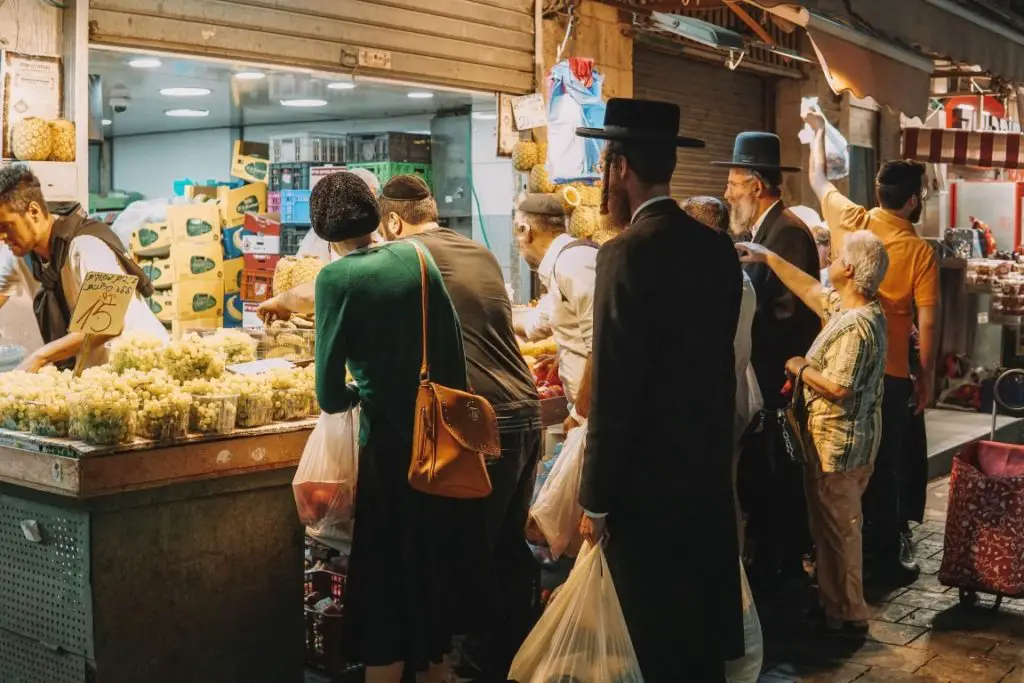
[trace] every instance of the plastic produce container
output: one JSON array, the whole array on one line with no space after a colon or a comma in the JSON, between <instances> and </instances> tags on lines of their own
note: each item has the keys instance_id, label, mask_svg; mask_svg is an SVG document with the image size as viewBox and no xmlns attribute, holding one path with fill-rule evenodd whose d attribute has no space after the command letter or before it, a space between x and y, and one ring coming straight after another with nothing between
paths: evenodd
<instances>
[{"instance_id":1,"label":"plastic produce container","mask_svg":"<svg viewBox=\"0 0 1024 683\"><path fill-rule=\"evenodd\" d=\"M273 164L284 163L311 162L326 163L345 163L347 148L347 136L343 134L322 133L306 132L307 133L270 136L269 140L271 161Z\"/></svg>"}]
</instances>

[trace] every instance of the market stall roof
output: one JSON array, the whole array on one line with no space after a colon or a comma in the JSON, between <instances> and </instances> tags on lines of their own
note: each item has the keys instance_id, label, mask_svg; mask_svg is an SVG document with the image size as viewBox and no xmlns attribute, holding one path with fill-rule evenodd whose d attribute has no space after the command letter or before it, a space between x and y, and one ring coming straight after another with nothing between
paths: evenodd
<instances>
[{"instance_id":1,"label":"market stall roof","mask_svg":"<svg viewBox=\"0 0 1024 683\"><path fill-rule=\"evenodd\" d=\"M1019 133L995 132L984 132L950 129L906 128L903 132L903 157L924 162L945 163L978 167L1013 169L1024 167L1024 137Z\"/></svg>"}]
</instances>

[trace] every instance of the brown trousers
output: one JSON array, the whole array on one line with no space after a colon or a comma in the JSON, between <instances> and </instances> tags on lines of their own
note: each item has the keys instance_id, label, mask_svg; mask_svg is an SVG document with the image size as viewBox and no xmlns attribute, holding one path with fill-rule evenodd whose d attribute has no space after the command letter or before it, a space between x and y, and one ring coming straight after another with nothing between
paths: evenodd
<instances>
[{"instance_id":1,"label":"brown trousers","mask_svg":"<svg viewBox=\"0 0 1024 683\"><path fill-rule=\"evenodd\" d=\"M822 606L828 619L847 621L866 620L870 615L863 593L862 532L863 520L861 498L873 471L873 463L844 472L823 472L815 456L805 469L805 487L809 516L810 529L816 548L816 569Z\"/></svg>"}]
</instances>

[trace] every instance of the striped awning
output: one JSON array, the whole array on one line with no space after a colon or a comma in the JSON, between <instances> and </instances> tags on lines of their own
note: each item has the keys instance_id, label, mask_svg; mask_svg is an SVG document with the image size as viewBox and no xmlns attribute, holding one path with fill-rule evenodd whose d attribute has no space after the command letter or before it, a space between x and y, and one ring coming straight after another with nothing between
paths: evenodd
<instances>
[{"instance_id":1,"label":"striped awning","mask_svg":"<svg viewBox=\"0 0 1024 683\"><path fill-rule=\"evenodd\" d=\"M1014 169L1024 167L1024 158L1022 154L1024 136L1019 133L983 132L949 129L907 128L903 130L903 157L924 162L953 164L978 167Z\"/></svg>"}]
</instances>

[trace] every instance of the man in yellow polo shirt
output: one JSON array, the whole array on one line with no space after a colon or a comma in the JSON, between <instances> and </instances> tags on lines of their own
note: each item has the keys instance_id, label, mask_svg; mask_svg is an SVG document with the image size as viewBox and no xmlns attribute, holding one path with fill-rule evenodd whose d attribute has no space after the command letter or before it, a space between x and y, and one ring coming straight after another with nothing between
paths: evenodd
<instances>
[{"instance_id":1,"label":"man in yellow polo shirt","mask_svg":"<svg viewBox=\"0 0 1024 683\"><path fill-rule=\"evenodd\" d=\"M917 470L906 460L913 455L905 448L911 415L908 404L914 390L919 412L931 403L937 340L939 281L937 259L931 246L917 235L913 224L920 220L926 189L925 167L917 162L897 160L884 163L876 176L876 195L880 208L867 210L842 195L827 179L825 169L825 118L811 113L804 119L815 131L809 166L809 181L822 206L822 215L832 232L832 255L841 253L845 233L866 229L882 239L891 263L878 293L888 322L888 349L884 389L882 434L875 469L864 497L865 550L872 579L882 584L901 585L914 581L919 571L917 565L901 554L904 524L921 513L908 509L908 487L925 487L927 481L912 481L908 474ZM920 336L921 370L912 381L909 358L915 309Z\"/></svg>"}]
</instances>

